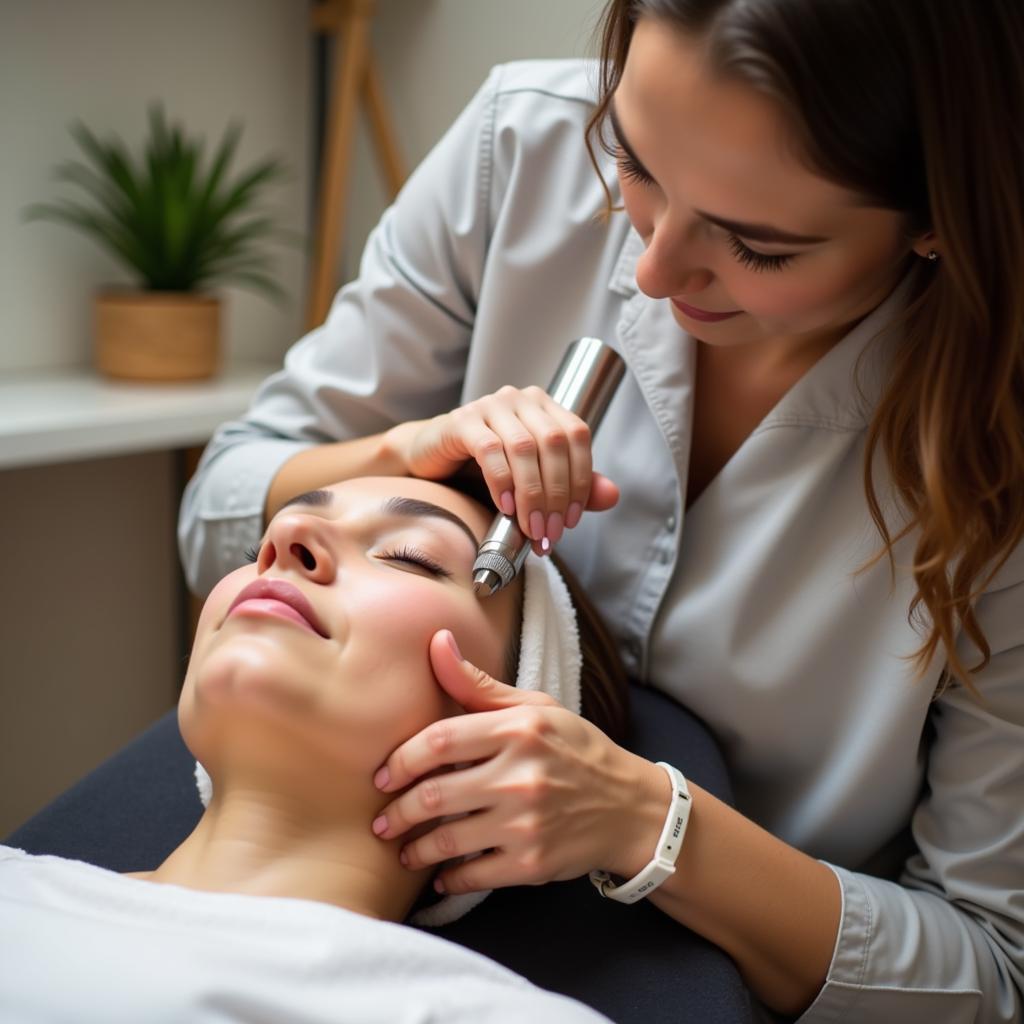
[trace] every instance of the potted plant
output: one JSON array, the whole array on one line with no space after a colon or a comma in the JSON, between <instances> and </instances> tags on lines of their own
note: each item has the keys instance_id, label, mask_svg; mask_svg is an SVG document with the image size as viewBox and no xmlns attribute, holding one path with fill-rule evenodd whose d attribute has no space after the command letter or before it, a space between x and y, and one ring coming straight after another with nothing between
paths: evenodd
<instances>
[{"instance_id":1,"label":"potted plant","mask_svg":"<svg viewBox=\"0 0 1024 1024\"><path fill-rule=\"evenodd\" d=\"M103 141L79 121L69 129L87 161L66 161L56 168L57 179L78 187L90 202L67 199L27 207L26 219L60 221L91 236L140 279L139 290L105 288L97 294L95 304L96 363L100 371L113 377L152 380L196 379L214 374L220 362L220 300L208 291L214 285L231 282L279 299L285 294L273 278L262 242L286 236L257 206L268 184L285 176L283 164L268 158L229 179L229 171L242 130L237 123L228 126L210 162L204 167L202 142L185 136L179 124L169 126L160 105L149 110L149 133L141 160L135 161L119 139Z\"/></svg>"}]
</instances>

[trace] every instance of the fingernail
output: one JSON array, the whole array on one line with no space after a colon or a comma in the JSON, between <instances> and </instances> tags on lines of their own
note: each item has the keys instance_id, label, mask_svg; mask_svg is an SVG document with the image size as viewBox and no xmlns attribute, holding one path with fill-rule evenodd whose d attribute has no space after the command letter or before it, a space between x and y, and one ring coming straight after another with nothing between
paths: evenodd
<instances>
[{"instance_id":1,"label":"fingernail","mask_svg":"<svg viewBox=\"0 0 1024 1024\"><path fill-rule=\"evenodd\" d=\"M506 516L513 516L515 512L515 506L514 497L511 491L506 491L501 494L499 501L501 510Z\"/></svg>"},{"instance_id":2,"label":"fingernail","mask_svg":"<svg viewBox=\"0 0 1024 1024\"><path fill-rule=\"evenodd\" d=\"M570 529L574 528L578 523L582 514L582 505L578 502L572 502L567 509L565 520L565 526Z\"/></svg>"},{"instance_id":3,"label":"fingernail","mask_svg":"<svg viewBox=\"0 0 1024 1024\"><path fill-rule=\"evenodd\" d=\"M548 518L546 535L552 545L556 544L560 539L563 533L563 516L559 513L555 512L550 514Z\"/></svg>"},{"instance_id":4,"label":"fingernail","mask_svg":"<svg viewBox=\"0 0 1024 1024\"><path fill-rule=\"evenodd\" d=\"M385 765L380 768L374 776L373 782L377 788L382 789L386 787L390 781L390 774L387 766Z\"/></svg>"},{"instance_id":5,"label":"fingernail","mask_svg":"<svg viewBox=\"0 0 1024 1024\"><path fill-rule=\"evenodd\" d=\"M546 555L550 552L551 546L551 542L546 536L541 539L540 543L542 554Z\"/></svg>"},{"instance_id":6,"label":"fingernail","mask_svg":"<svg viewBox=\"0 0 1024 1024\"><path fill-rule=\"evenodd\" d=\"M388 826L388 821L385 815L381 814L372 822L372 831L379 836L387 830Z\"/></svg>"},{"instance_id":7,"label":"fingernail","mask_svg":"<svg viewBox=\"0 0 1024 1024\"><path fill-rule=\"evenodd\" d=\"M543 514L538 510L534 510L529 516L530 534L532 540L540 541L544 535L544 527L545 527Z\"/></svg>"},{"instance_id":8,"label":"fingernail","mask_svg":"<svg viewBox=\"0 0 1024 1024\"><path fill-rule=\"evenodd\" d=\"M404 848L399 852L399 857L400 863L404 866L408 866L408 857L406 852Z\"/></svg>"},{"instance_id":9,"label":"fingernail","mask_svg":"<svg viewBox=\"0 0 1024 1024\"><path fill-rule=\"evenodd\" d=\"M433 885L434 890L439 894L444 895L446 891L443 883L440 878L435 878Z\"/></svg>"},{"instance_id":10,"label":"fingernail","mask_svg":"<svg viewBox=\"0 0 1024 1024\"><path fill-rule=\"evenodd\" d=\"M459 662L464 661L463 657L452 632L448 630L448 639L449 645L454 655Z\"/></svg>"}]
</instances>

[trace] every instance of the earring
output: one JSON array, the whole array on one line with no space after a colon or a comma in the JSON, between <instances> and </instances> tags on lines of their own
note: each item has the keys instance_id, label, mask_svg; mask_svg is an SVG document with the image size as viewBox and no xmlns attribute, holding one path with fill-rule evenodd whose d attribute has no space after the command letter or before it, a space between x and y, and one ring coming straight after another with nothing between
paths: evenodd
<instances>
[{"instance_id":1,"label":"earring","mask_svg":"<svg viewBox=\"0 0 1024 1024\"><path fill-rule=\"evenodd\" d=\"M939 253L935 250L929 250L927 254L927 259L930 261L936 261L939 257Z\"/></svg>"}]
</instances>

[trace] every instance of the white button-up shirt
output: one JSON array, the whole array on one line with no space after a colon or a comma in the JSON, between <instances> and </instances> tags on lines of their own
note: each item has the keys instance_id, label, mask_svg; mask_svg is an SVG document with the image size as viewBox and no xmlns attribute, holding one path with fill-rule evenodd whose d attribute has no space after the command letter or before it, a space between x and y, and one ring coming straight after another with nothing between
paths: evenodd
<instances>
[{"instance_id":1,"label":"white button-up shirt","mask_svg":"<svg viewBox=\"0 0 1024 1024\"><path fill-rule=\"evenodd\" d=\"M583 125L593 109L595 66L565 60L500 67L407 185L369 239L357 280L339 292L326 322L289 350L283 371L266 382L245 418L220 428L185 496L180 527L182 557L192 586L205 591L260 538L265 494L282 463L311 444L367 435L406 420L430 416L507 384L546 384L571 338L598 335L622 352L630 369L595 441L595 466L621 485L622 500L610 513L588 514L559 548L603 613L631 670L698 713L720 739L741 811L786 841L829 863L843 887L842 922L827 983L802 1021L990 1022L1024 1020L1024 550L1017 550L975 605L993 657L976 678L982 701L953 686L933 700L943 666L939 658L919 682L908 659L924 638L909 621L913 535L897 544L895 578L885 560L857 574L881 542L865 503L862 475L866 424L877 396L892 332L871 345L901 302L900 287L809 371L762 421L689 509L685 505L696 346L661 303L637 291L634 269L642 244L622 212L602 220L605 198L583 146ZM886 513L898 524L884 463L875 476ZM599 156L606 178L614 182L610 161Z\"/></svg>"}]
</instances>

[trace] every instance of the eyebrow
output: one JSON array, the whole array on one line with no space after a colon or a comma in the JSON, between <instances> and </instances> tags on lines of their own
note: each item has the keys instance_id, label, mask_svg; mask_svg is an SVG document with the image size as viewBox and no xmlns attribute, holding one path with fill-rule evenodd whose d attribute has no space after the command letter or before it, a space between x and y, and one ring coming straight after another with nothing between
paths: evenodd
<instances>
[{"instance_id":1,"label":"eyebrow","mask_svg":"<svg viewBox=\"0 0 1024 1024\"><path fill-rule=\"evenodd\" d=\"M388 499L381 505L381 511L386 515L414 518L430 517L447 521L462 530L476 549L480 542L466 522L451 511L433 503L419 499L396 496ZM283 504L281 508L297 504L319 507L328 507L333 503L334 495L329 490L317 489L295 496Z\"/></svg>"},{"instance_id":2,"label":"eyebrow","mask_svg":"<svg viewBox=\"0 0 1024 1024\"><path fill-rule=\"evenodd\" d=\"M762 242L798 245L811 245L829 241L825 236L803 235L787 231L770 225L741 222L723 218L705 211L695 210L696 215L708 222L749 240ZM653 177L636 155L623 134L613 100L608 107L609 121L618 144L641 172L648 177Z\"/></svg>"}]
</instances>

